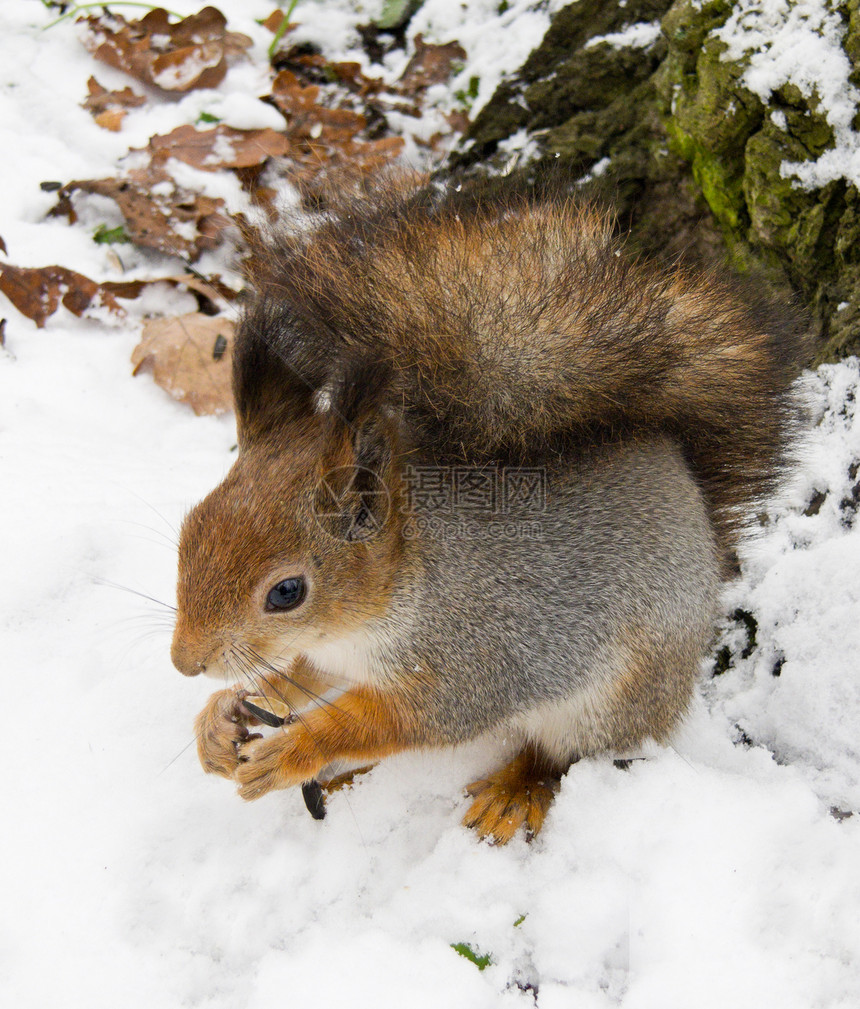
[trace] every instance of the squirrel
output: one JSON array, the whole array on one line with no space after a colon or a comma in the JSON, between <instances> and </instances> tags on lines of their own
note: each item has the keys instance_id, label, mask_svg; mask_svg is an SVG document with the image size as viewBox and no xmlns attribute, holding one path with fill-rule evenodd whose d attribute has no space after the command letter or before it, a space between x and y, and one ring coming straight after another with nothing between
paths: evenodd
<instances>
[{"instance_id":1,"label":"squirrel","mask_svg":"<svg viewBox=\"0 0 860 1009\"><path fill-rule=\"evenodd\" d=\"M608 212L565 195L475 196L428 184L415 191L386 190L327 209L312 230L272 237L255 262L253 295L236 332L232 371L240 454L225 480L187 515L181 528L173 662L183 674L233 678L235 685L215 693L197 719L198 751L204 769L235 780L244 800L311 780L332 763L370 764L401 750L451 745L489 735L513 747L509 763L466 788L472 799L463 822L496 843L539 832L561 777L579 758L668 740L691 701L698 668L713 635L719 590L750 512L783 473L799 414L790 388L807 351L803 328L791 310L777 312L734 281L682 266L660 267L629 254ZM281 731L262 739L242 698L253 691L306 709Z\"/></svg>"}]
</instances>

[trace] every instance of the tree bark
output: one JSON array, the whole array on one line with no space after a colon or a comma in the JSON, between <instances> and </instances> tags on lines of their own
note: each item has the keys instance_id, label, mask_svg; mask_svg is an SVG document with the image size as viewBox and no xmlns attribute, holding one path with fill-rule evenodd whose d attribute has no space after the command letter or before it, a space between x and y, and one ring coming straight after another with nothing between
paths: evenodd
<instances>
[{"instance_id":1,"label":"tree bark","mask_svg":"<svg viewBox=\"0 0 860 1009\"><path fill-rule=\"evenodd\" d=\"M607 200L616 210L635 247L669 262L680 256L705 265L729 263L779 296L794 296L809 308L818 337L816 363L860 352L860 196L855 185L842 178L817 189L805 189L779 171L783 163L813 160L834 144L834 136L814 91L808 98L792 83L780 88L764 102L744 86L745 61L726 59L726 45L713 33L727 22L734 6L731 0L578 0L557 13L540 46L499 89L473 122L463 147L451 157L449 167L455 174L483 176L492 185L522 184L550 174L578 180L588 193ZM851 82L860 83L860 0L849 0L837 9L846 26L842 44L854 68ZM623 45L606 37L642 23L660 24L646 45Z\"/></svg>"}]
</instances>

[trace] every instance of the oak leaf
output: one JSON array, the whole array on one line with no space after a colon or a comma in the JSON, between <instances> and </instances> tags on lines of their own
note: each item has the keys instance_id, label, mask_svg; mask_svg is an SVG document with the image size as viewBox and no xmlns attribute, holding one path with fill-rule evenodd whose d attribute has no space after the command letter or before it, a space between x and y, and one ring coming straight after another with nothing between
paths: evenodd
<instances>
[{"instance_id":1,"label":"oak leaf","mask_svg":"<svg viewBox=\"0 0 860 1009\"><path fill-rule=\"evenodd\" d=\"M318 104L320 89L317 85L303 86L293 72L284 69L278 73L272 84L272 99L280 110L287 115L290 138L320 140L324 143L342 143L351 139L367 125L366 117L352 110L343 108L331 108Z\"/></svg>"},{"instance_id":2,"label":"oak leaf","mask_svg":"<svg viewBox=\"0 0 860 1009\"><path fill-rule=\"evenodd\" d=\"M87 82L89 95L82 104L84 108L91 112L96 122L100 127L115 131L119 130L128 109L138 107L146 102L146 98L135 93L131 88L127 87L120 91L109 91L100 84L92 75Z\"/></svg>"},{"instance_id":3,"label":"oak leaf","mask_svg":"<svg viewBox=\"0 0 860 1009\"><path fill-rule=\"evenodd\" d=\"M146 321L141 340L132 353L133 374L151 370L155 382L177 400L189 404L197 415L227 412L232 409L231 374L231 358L233 338L233 323L224 317L192 313L180 316Z\"/></svg>"},{"instance_id":4,"label":"oak leaf","mask_svg":"<svg viewBox=\"0 0 860 1009\"><path fill-rule=\"evenodd\" d=\"M243 168L261 164L271 157L282 157L288 152L289 144L285 135L270 128L242 130L221 124L209 130L199 130L189 124L178 127L168 134L151 137L149 147L155 165L173 157L196 168L213 171L223 168Z\"/></svg>"},{"instance_id":5,"label":"oak leaf","mask_svg":"<svg viewBox=\"0 0 860 1009\"><path fill-rule=\"evenodd\" d=\"M120 317L126 313L116 299L131 300L138 297L143 290L154 284L163 284L191 291L197 297L198 303L204 310L214 312L237 297L237 293L225 285L217 275L206 279L190 274L136 280L96 282L85 276L69 269L55 265L38 268L24 268L3 264L0 268L0 289L22 314L34 321L40 329L61 303L74 314L80 317L92 309L105 308Z\"/></svg>"},{"instance_id":6,"label":"oak leaf","mask_svg":"<svg viewBox=\"0 0 860 1009\"><path fill-rule=\"evenodd\" d=\"M146 97L138 94L128 86L120 91L109 91L97 81L93 75L87 81L88 95L81 106L94 114L118 107L126 109L138 107L146 103Z\"/></svg>"},{"instance_id":7,"label":"oak leaf","mask_svg":"<svg viewBox=\"0 0 860 1009\"><path fill-rule=\"evenodd\" d=\"M165 95L177 95L196 88L215 88L223 81L229 64L241 57L253 41L245 35L226 31L226 20L219 10L210 6L171 25L169 13L161 7L151 10L142 19L129 21L119 15L91 15L84 20L88 28L83 43L97 59L127 73Z\"/></svg>"},{"instance_id":8,"label":"oak leaf","mask_svg":"<svg viewBox=\"0 0 860 1009\"><path fill-rule=\"evenodd\" d=\"M360 63L342 61L329 64L332 73L343 83L363 98L381 91L383 87L383 82L381 78L370 78L363 74Z\"/></svg>"},{"instance_id":9,"label":"oak leaf","mask_svg":"<svg viewBox=\"0 0 860 1009\"><path fill-rule=\"evenodd\" d=\"M261 21L261 25L272 33L276 33L280 29L286 15L280 8L276 8L265 19Z\"/></svg>"},{"instance_id":10,"label":"oak leaf","mask_svg":"<svg viewBox=\"0 0 860 1009\"><path fill-rule=\"evenodd\" d=\"M272 85L272 100L287 118L287 135L291 144L287 164L291 183L308 188L334 170L343 178L352 175L365 175L383 167L401 152L404 142L401 137L390 136L372 140L364 140L360 136L368 127L368 118L350 108L322 105L323 89L317 84L304 84L293 70L284 69L277 74ZM294 61L293 65L300 70L304 65ZM347 93L343 97L350 102L353 98ZM330 102L333 96L326 94L325 99Z\"/></svg>"},{"instance_id":11,"label":"oak leaf","mask_svg":"<svg viewBox=\"0 0 860 1009\"><path fill-rule=\"evenodd\" d=\"M206 250L218 245L231 221L224 211L224 201L220 198L208 197L180 187L161 164L150 162L140 167L128 169L122 177L93 180L75 180L64 185L58 192L59 202L52 211L52 215L66 215L73 223L77 218L70 196L76 191L99 194L113 199L124 217L128 237L137 245L154 249L194 261Z\"/></svg>"},{"instance_id":12,"label":"oak leaf","mask_svg":"<svg viewBox=\"0 0 860 1009\"><path fill-rule=\"evenodd\" d=\"M141 292L152 285L163 284L176 288L184 289L194 294L201 310L205 314L212 315L238 297L238 292L230 288L216 275L205 278L190 273L185 274L127 281L105 281L100 284L101 290L114 297L130 300L139 296Z\"/></svg>"},{"instance_id":13,"label":"oak leaf","mask_svg":"<svg viewBox=\"0 0 860 1009\"><path fill-rule=\"evenodd\" d=\"M95 121L98 126L109 131L116 132L120 131L124 119L126 114L126 110L114 108L115 109L109 109L95 115Z\"/></svg>"},{"instance_id":14,"label":"oak leaf","mask_svg":"<svg viewBox=\"0 0 860 1009\"><path fill-rule=\"evenodd\" d=\"M405 94L416 94L435 84L445 83L455 71L455 64L465 62L468 53L456 41L440 45L424 43L422 34L418 33L414 38L415 51L399 80L399 90Z\"/></svg>"},{"instance_id":15,"label":"oak leaf","mask_svg":"<svg viewBox=\"0 0 860 1009\"><path fill-rule=\"evenodd\" d=\"M27 268L4 264L0 268L0 290L22 314L34 321L39 328L43 328L47 319L55 312L61 303L76 316L80 317L90 308L105 307L117 315L125 314L112 293L103 289L100 285L83 275L64 267L55 265L38 268Z\"/></svg>"}]
</instances>

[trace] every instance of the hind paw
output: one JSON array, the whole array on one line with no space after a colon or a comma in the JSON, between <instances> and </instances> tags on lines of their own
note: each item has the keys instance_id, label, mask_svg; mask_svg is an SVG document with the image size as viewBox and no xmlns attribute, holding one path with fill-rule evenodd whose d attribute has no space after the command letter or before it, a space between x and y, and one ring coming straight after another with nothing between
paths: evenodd
<instances>
[{"instance_id":1,"label":"hind paw","mask_svg":"<svg viewBox=\"0 0 860 1009\"><path fill-rule=\"evenodd\" d=\"M558 785L558 777L547 771L546 765L531 747L527 747L509 764L486 778L472 783L465 791L475 799L464 818L462 824L475 830L481 838L499 844L505 844L524 826L528 840L540 831Z\"/></svg>"}]
</instances>

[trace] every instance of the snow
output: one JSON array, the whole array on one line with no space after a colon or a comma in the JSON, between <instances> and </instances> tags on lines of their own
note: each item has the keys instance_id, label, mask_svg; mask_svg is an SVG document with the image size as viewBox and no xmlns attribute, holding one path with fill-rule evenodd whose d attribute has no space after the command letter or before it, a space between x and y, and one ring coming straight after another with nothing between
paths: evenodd
<instances>
[{"instance_id":1,"label":"snow","mask_svg":"<svg viewBox=\"0 0 860 1009\"><path fill-rule=\"evenodd\" d=\"M744 560L746 581L729 589L728 604L755 612L761 643L750 656L712 684L720 708L747 733L770 748L781 760L803 762L822 799L848 810L860 806L860 735L855 714L860 710L860 669L855 658L860 653L857 572L860 567L860 538L856 520L860 505L860 410L856 404L860 384L860 366L856 358L837 367L827 365L806 379L805 389L821 418L801 448L801 470L786 492L782 510L772 515L766 533L747 542ZM816 689L810 689L809 676L813 675ZM818 497L817 508L807 507ZM778 661L779 676L772 675Z\"/></svg>"},{"instance_id":2,"label":"snow","mask_svg":"<svg viewBox=\"0 0 860 1009\"><path fill-rule=\"evenodd\" d=\"M847 24L826 0L736 0L731 17L714 34L728 46L722 58L735 61L744 60L748 64L741 81L765 102L783 85L790 83L796 86L806 99L817 101L834 133L835 144L818 158L798 163L784 162L782 176L794 178L805 188L817 188L842 177L860 186L860 135L853 128L860 92L849 80L852 68L841 43Z\"/></svg>"},{"instance_id":3,"label":"snow","mask_svg":"<svg viewBox=\"0 0 860 1009\"><path fill-rule=\"evenodd\" d=\"M472 0L468 3L453 3L449 0L426 0L413 19L410 30L423 33L427 42L446 42L456 38L469 54L467 66L451 83L451 94L468 87L471 77L478 77L478 95L470 107L473 118L492 96L503 77L516 71L542 39L549 25L552 14L566 5L566 0L549 0L537 3L532 0L510 0L504 13L498 14L499 0Z\"/></svg>"},{"instance_id":4,"label":"snow","mask_svg":"<svg viewBox=\"0 0 860 1009\"><path fill-rule=\"evenodd\" d=\"M515 72L541 40L549 25L552 14L566 5L567 0L508 0L507 9L499 15L500 0L471 0L467 3L448 0L425 0L410 22L409 38L422 33L425 43L443 44L457 40L469 54L467 64L451 81L439 110L447 111L457 105L453 97L457 91L467 91L471 77L478 77L478 95L470 105L473 117L492 96L504 75ZM323 47L332 59L353 59L367 69L368 61L362 50L355 51L354 27L365 22L382 7L382 0L371 3L353 3L348 0L326 0L326 3L301 3L294 16L302 25L289 37L296 41L311 41ZM414 51L411 43L406 52L398 51L390 53L386 60L384 78L391 82L400 77ZM374 66L374 76L380 76L379 68Z\"/></svg>"},{"instance_id":5,"label":"snow","mask_svg":"<svg viewBox=\"0 0 860 1009\"><path fill-rule=\"evenodd\" d=\"M853 1009L859 998L860 814L837 819L830 810L860 810L860 528L851 506L860 455L860 368L855 360L806 376L804 390L815 418L793 479L743 551L743 577L725 589L725 641L742 642L743 632L728 615L743 608L757 619L756 647L717 678L704 677L701 695L672 748L650 747L624 771L602 757L572 767L538 840L491 848L462 828L463 785L487 770L499 754L490 743L391 758L330 800L327 820L311 821L296 791L242 805L227 782L200 773L190 727L213 684L181 677L168 661L171 612L116 585L172 604L176 533L183 512L218 481L234 459L235 432L230 418L197 418L129 366L140 311L154 308L151 291L145 307L129 302L130 322L113 328L58 312L41 332L4 302L6 349L0 351L0 523L4 577L0 582L0 650L7 701L23 711L6 719L0 929L4 1005L45 1008L266 1007L284 1002L333 1009L531 1007L543 1009L724 1009L728 1005L766 1009ZM54 200L38 182L108 176L129 147L195 119L201 109L236 109L235 126L260 125L247 96L259 72L237 64L216 91L132 109L120 134L100 130L80 107L91 72L109 88L128 81L91 61L68 20L43 33L51 14L35 2L0 8L0 229L12 262L33 266L57 262L99 279L119 276L109 249L91 242L95 218L74 226L44 216ZM428 1L415 24L432 42L457 40L478 59L482 84L514 68L547 22L548 9L513 3L506 17L531 28L527 43L489 28L494 4ZM304 0L297 10L346 58L358 19L345 2ZM253 20L270 14L271 0L224 0L230 28L252 36L261 59L268 37ZM122 247L138 274L176 272L176 264ZM188 184L233 188L225 177L184 167ZM482 972L450 947L464 942L493 960Z\"/></svg>"},{"instance_id":6,"label":"snow","mask_svg":"<svg viewBox=\"0 0 860 1009\"><path fill-rule=\"evenodd\" d=\"M598 45L604 44L616 49L628 47L641 48L649 48L657 39L661 33L660 21L653 22L639 22L629 25L622 31L601 36L594 36L586 42L584 48L588 49Z\"/></svg>"}]
</instances>

